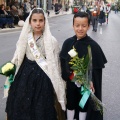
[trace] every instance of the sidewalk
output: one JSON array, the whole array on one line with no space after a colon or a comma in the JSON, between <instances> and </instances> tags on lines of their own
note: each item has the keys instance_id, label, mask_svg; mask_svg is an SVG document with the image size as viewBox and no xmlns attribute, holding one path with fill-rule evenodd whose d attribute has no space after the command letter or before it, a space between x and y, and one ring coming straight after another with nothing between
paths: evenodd
<instances>
[{"instance_id":1,"label":"sidewalk","mask_svg":"<svg viewBox=\"0 0 120 120\"><path fill-rule=\"evenodd\" d=\"M59 16L64 15L71 14L72 13L71 8L70 10L66 12L67 11L63 11L61 10L59 14L55 14L54 10L49 10L50 12L50 14L48 18Z\"/></svg>"},{"instance_id":2,"label":"sidewalk","mask_svg":"<svg viewBox=\"0 0 120 120\"><path fill-rule=\"evenodd\" d=\"M54 17L56 17L64 15L71 14L72 13L71 8L70 10L66 12L67 11L60 11L60 13L59 14L55 14L54 10L49 10L50 14L49 13L48 19ZM7 28L1 29L0 27L0 33L8 32L17 31L21 30L22 28L23 27L19 27L17 24L15 27L16 28Z\"/></svg>"}]
</instances>

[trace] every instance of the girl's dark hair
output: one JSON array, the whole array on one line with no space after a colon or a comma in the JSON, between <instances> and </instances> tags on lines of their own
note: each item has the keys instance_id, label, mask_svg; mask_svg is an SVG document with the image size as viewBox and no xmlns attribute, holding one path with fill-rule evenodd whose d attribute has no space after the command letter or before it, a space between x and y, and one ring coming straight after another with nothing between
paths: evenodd
<instances>
[{"instance_id":1,"label":"girl's dark hair","mask_svg":"<svg viewBox=\"0 0 120 120\"><path fill-rule=\"evenodd\" d=\"M73 26L74 24L74 19L77 17L81 17L82 18L86 17L88 20L88 25L90 25L90 17L88 13L84 12L79 12L75 13L75 14L73 18Z\"/></svg>"},{"instance_id":2,"label":"girl's dark hair","mask_svg":"<svg viewBox=\"0 0 120 120\"><path fill-rule=\"evenodd\" d=\"M31 14L30 19L29 17L29 22L30 22L33 14L36 13L41 14L39 13L43 14L44 17L44 21L45 19L44 13L42 9L34 9Z\"/></svg>"}]
</instances>

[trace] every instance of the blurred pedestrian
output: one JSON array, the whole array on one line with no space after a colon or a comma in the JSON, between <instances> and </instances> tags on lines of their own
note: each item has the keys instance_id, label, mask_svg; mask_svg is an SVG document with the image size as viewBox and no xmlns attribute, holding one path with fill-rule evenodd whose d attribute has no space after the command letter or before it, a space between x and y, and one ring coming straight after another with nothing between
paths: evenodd
<instances>
[{"instance_id":1,"label":"blurred pedestrian","mask_svg":"<svg viewBox=\"0 0 120 120\"><path fill-rule=\"evenodd\" d=\"M108 6L106 6L106 14L105 12L106 18L106 22L108 25L109 15L110 11L110 7Z\"/></svg>"},{"instance_id":2,"label":"blurred pedestrian","mask_svg":"<svg viewBox=\"0 0 120 120\"><path fill-rule=\"evenodd\" d=\"M89 14L90 18L90 24L92 21L92 16L89 5L88 5L86 9L86 12Z\"/></svg>"},{"instance_id":3,"label":"blurred pedestrian","mask_svg":"<svg viewBox=\"0 0 120 120\"><path fill-rule=\"evenodd\" d=\"M68 4L66 2L65 6L65 10L67 13L68 9Z\"/></svg>"},{"instance_id":4,"label":"blurred pedestrian","mask_svg":"<svg viewBox=\"0 0 120 120\"><path fill-rule=\"evenodd\" d=\"M55 14L59 14L60 10L59 12L59 5L57 1L54 6L55 8Z\"/></svg>"},{"instance_id":5,"label":"blurred pedestrian","mask_svg":"<svg viewBox=\"0 0 120 120\"><path fill-rule=\"evenodd\" d=\"M98 21L98 17L100 13L100 9L96 7L94 7L94 11L92 11L92 21L93 31L97 32Z\"/></svg>"},{"instance_id":6,"label":"blurred pedestrian","mask_svg":"<svg viewBox=\"0 0 120 120\"><path fill-rule=\"evenodd\" d=\"M27 17L28 17L31 10L31 4L27 1L29 0L24 0L24 21L25 21Z\"/></svg>"},{"instance_id":7,"label":"blurred pedestrian","mask_svg":"<svg viewBox=\"0 0 120 120\"><path fill-rule=\"evenodd\" d=\"M114 7L115 14L118 13L118 6L116 4Z\"/></svg>"},{"instance_id":8,"label":"blurred pedestrian","mask_svg":"<svg viewBox=\"0 0 120 120\"><path fill-rule=\"evenodd\" d=\"M103 8L101 7L100 9L99 20L100 25L103 25L101 24L105 22L105 13L103 12Z\"/></svg>"},{"instance_id":9,"label":"blurred pedestrian","mask_svg":"<svg viewBox=\"0 0 120 120\"><path fill-rule=\"evenodd\" d=\"M19 20L20 20L19 15L18 9L13 5L11 8L11 12L14 18L14 24L18 24Z\"/></svg>"},{"instance_id":10,"label":"blurred pedestrian","mask_svg":"<svg viewBox=\"0 0 120 120\"><path fill-rule=\"evenodd\" d=\"M3 4L1 5L0 6L0 26L2 29L6 27L4 26L8 26L10 28L14 28L14 24L13 26L14 22L13 18L10 13L5 10L5 5Z\"/></svg>"},{"instance_id":11,"label":"blurred pedestrian","mask_svg":"<svg viewBox=\"0 0 120 120\"><path fill-rule=\"evenodd\" d=\"M22 6L21 5L18 9L18 13L20 20L24 20L24 7Z\"/></svg>"}]
</instances>

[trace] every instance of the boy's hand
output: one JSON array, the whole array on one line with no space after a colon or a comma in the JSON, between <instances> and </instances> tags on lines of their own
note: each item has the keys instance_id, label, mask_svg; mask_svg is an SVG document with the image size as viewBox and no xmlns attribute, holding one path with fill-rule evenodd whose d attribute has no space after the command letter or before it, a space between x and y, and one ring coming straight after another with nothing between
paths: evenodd
<instances>
[{"instance_id":1,"label":"boy's hand","mask_svg":"<svg viewBox=\"0 0 120 120\"><path fill-rule=\"evenodd\" d=\"M90 89L91 89L93 93L95 93L95 89L94 88L93 83L94 82L90 81Z\"/></svg>"}]
</instances>

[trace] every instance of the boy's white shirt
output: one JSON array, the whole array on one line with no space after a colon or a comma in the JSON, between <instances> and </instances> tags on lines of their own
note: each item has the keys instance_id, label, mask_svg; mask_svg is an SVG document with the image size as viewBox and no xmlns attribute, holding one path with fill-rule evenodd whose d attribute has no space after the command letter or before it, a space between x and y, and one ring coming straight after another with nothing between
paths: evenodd
<instances>
[{"instance_id":1,"label":"boy's white shirt","mask_svg":"<svg viewBox=\"0 0 120 120\"><path fill-rule=\"evenodd\" d=\"M65 83L63 79L62 81L61 74L60 64L59 57L59 46L57 40L52 36L50 31L48 22L46 14L44 12L45 16L45 20L46 19L45 23L45 27L43 35L43 37L45 48L46 59L48 67L49 78L50 78L52 83L57 96L58 100L59 101L61 105L63 110L67 109L66 108L65 106L66 101L65 88ZM28 44L28 33L31 29L30 25L29 24L29 18L31 14L31 12L29 16L26 20L21 33L18 41L16 45L16 50L14 54L13 59L12 58L11 62L17 65L15 76L16 75L23 61L24 57L26 53L26 51ZM8 90L10 89L4 89L4 97L7 97L8 95ZM5 83L6 84L8 84L8 78Z\"/></svg>"}]
</instances>

